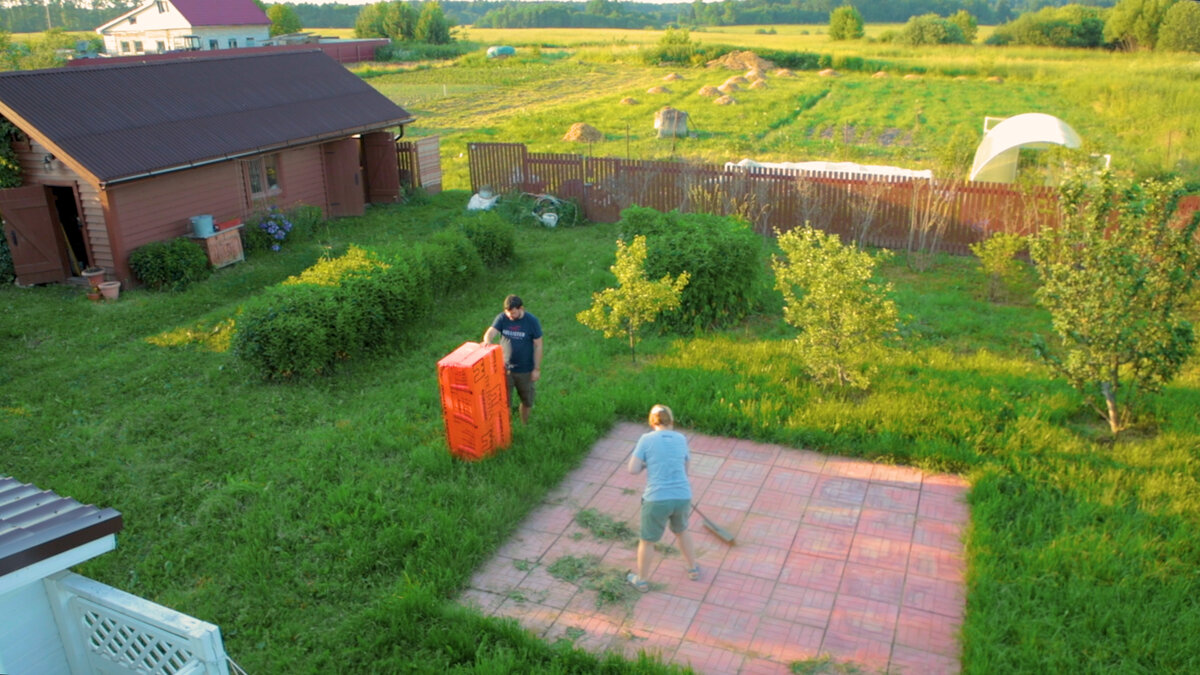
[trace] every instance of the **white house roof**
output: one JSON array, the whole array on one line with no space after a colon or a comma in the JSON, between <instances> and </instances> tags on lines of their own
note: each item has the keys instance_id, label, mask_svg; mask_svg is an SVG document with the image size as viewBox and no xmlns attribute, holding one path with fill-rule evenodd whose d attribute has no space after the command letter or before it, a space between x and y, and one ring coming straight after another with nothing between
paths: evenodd
<instances>
[{"instance_id":1,"label":"white house roof","mask_svg":"<svg viewBox=\"0 0 1200 675\"><path fill-rule=\"evenodd\" d=\"M976 151L968 180L986 182L1014 182L1016 175L1017 163L1020 148L1045 149L1053 144L1077 149L1082 144L1079 135L1064 121L1051 115L1040 113L1024 113L1005 119L987 131Z\"/></svg>"}]
</instances>

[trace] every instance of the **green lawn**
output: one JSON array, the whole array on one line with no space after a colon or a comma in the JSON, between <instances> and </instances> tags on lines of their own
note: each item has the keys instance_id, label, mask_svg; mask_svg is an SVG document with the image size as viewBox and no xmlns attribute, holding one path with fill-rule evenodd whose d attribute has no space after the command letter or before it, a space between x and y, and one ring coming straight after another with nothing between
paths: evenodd
<instances>
[{"instance_id":1,"label":"green lawn","mask_svg":"<svg viewBox=\"0 0 1200 675\"><path fill-rule=\"evenodd\" d=\"M320 259L353 243L384 251L403 247L455 222L469 194L456 190L424 206L374 207L366 217L335 222L318 241L248 259L179 295L129 290L114 304L95 305L69 287L0 288L0 434L6 474L125 514L118 548L79 570L89 576L220 625L230 654L250 672L654 672L654 664L628 665L534 640L509 621L486 619L451 602L475 570L616 420L639 419L654 401L673 405L683 426L712 433L962 473L973 483L963 664L965 673L1105 672L1148 673L1200 671L1200 538L1200 359L1194 358L1156 404L1153 419L1114 443L1072 390L1051 379L1026 346L1030 334L1049 331L1048 317L1029 301L1030 281L1003 306L983 302L984 282L973 259L945 257L928 273L911 273L900 258L883 266L904 317L902 334L866 395L817 390L790 356L791 329L781 322L778 296L763 297L764 310L736 329L684 337L647 337L633 366L621 340L606 341L573 318L610 279L617 224L550 230L521 226L514 263L439 301L439 313L411 325L407 340L367 360L346 363L329 377L272 384L261 381L225 351L229 322L249 298ZM452 460L444 445L434 362L466 340L478 340L508 292L519 292L547 329L544 376L532 425L517 428L511 450L472 465Z\"/></svg>"}]
</instances>

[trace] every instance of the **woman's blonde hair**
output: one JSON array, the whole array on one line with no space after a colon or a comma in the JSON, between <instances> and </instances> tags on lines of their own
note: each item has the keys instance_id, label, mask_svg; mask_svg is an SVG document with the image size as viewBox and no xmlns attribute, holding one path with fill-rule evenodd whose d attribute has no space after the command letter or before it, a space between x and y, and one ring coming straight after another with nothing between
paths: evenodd
<instances>
[{"instance_id":1,"label":"woman's blonde hair","mask_svg":"<svg viewBox=\"0 0 1200 675\"><path fill-rule=\"evenodd\" d=\"M674 418L673 413L669 407L659 404L655 404L651 409L649 413L648 419L650 426L656 426L671 427L674 423Z\"/></svg>"}]
</instances>

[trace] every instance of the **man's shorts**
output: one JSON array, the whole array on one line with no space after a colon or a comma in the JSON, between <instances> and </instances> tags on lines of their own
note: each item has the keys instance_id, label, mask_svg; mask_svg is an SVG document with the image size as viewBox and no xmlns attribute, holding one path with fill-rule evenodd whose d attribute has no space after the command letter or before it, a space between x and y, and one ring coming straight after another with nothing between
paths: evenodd
<instances>
[{"instance_id":1,"label":"man's shorts","mask_svg":"<svg viewBox=\"0 0 1200 675\"><path fill-rule=\"evenodd\" d=\"M641 511L640 538L647 541L656 542L660 540L669 521L671 532L678 534L687 530L691 503L689 499L642 502Z\"/></svg>"},{"instance_id":2,"label":"man's shorts","mask_svg":"<svg viewBox=\"0 0 1200 675\"><path fill-rule=\"evenodd\" d=\"M510 371L507 374L507 381L511 399L512 389L515 388L522 404L532 409L535 395L534 383L532 379L532 372L516 373Z\"/></svg>"}]
</instances>

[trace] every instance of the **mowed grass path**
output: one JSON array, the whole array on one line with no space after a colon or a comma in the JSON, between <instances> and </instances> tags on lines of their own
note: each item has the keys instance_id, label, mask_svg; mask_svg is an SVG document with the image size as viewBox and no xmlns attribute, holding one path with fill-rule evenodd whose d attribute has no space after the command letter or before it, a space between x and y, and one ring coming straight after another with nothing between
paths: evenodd
<instances>
[{"instance_id":1,"label":"mowed grass path","mask_svg":"<svg viewBox=\"0 0 1200 675\"><path fill-rule=\"evenodd\" d=\"M775 295L764 295L761 312L741 327L687 337L647 336L634 366L622 341L607 341L573 320L594 291L608 285L618 225L553 230L521 228L514 263L442 299L434 316L413 321L410 340L323 378L274 384L262 382L223 349L227 323L250 296L353 242L386 252L453 225L469 195L457 190L424 207L390 206L332 224L317 242L250 259L179 295L127 291L117 303L96 306L65 287L0 290L0 439L5 473L80 500L121 510L127 523L116 550L81 568L89 576L220 625L230 654L251 672L647 672L657 667L627 665L536 641L510 623L485 619L452 603L478 564L489 558L523 517L618 419L639 420L654 401L673 405L683 425L699 431L962 473L972 481L964 672L1194 672L1200 669L1200 538L1200 360L1194 358L1156 404L1152 422L1113 443L1071 389L1051 379L1026 346L1030 334L1049 330L1049 318L1030 302L1030 279L1002 305L983 302L984 283L973 259L945 258L930 272L914 274L898 258L880 269L894 283L903 318L902 335L866 395L815 389L794 359ZM518 428L512 448L485 463L452 461L444 446L434 363L465 340L477 340L507 292L519 292L547 327L545 371L533 425Z\"/></svg>"}]
</instances>

